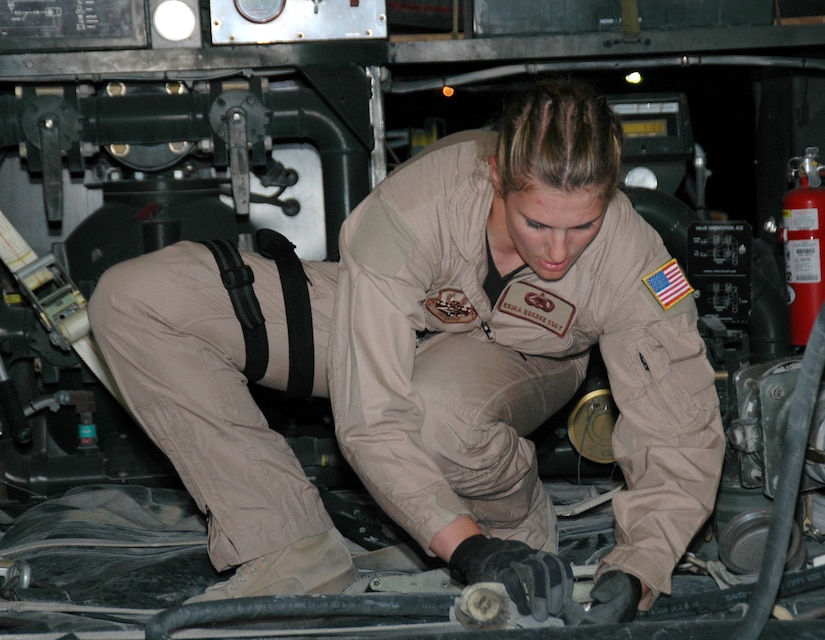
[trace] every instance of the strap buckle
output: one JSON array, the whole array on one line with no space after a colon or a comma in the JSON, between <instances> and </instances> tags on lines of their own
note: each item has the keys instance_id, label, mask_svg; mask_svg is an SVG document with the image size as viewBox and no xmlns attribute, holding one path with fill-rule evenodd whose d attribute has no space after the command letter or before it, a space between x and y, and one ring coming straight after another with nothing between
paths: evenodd
<instances>
[{"instance_id":1,"label":"strap buckle","mask_svg":"<svg viewBox=\"0 0 825 640\"><path fill-rule=\"evenodd\" d=\"M246 264L232 266L224 269L220 272L222 283L226 289L232 289L252 285L255 279L253 270Z\"/></svg>"},{"instance_id":2,"label":"strap buckle","mask_svg":"<svg viewBox=\"0 0 825 640\"><path fill-rule=\"evenodd\" d=\"M88 333L87 301L62 267L51 254L47 254L15 271L14 275L22 291L35 308L41 321L48 331L51 342L61 348L68 351L72 349L72 343Z\"/></svg>"}]
</instances>

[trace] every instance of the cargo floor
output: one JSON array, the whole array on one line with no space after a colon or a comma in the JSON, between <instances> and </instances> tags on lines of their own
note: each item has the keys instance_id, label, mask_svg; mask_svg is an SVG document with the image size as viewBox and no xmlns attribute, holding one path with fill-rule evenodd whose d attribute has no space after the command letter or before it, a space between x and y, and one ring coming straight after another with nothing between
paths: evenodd
<instances>
[{"instance_id":1,"label":"cargo floor","mask_svg":"<svg viewBox=\"0 0 825 640\"><path fill-rule=\"evenodd\" d=\"M226 576L218 575L207 560L205 523L183 490L125 485L92 485L73 490L8 517L0 543L0 566L5 582L0 590L0 632L6 638L16 635L27 638L168 638L172 629L157 634L157 618L173 613L184 637L344 637L447 638L468 633L449 610L462 588L451 581L442 567L417 552L388 523L382 523L383 541L372 534L349 542L360 575L341 598L318 596L270 598L249 610L243 601L229 614L217 604L187 615L192 606L181 606L184 600ZM731 576L711 560L717 555L712 536L707 536L675 575L673 596L660 598L654 609L624 627L623 637L657 637L667 628L667 637L729 638L733 626L741 617L754 583L752 578ZM825 596L825 571L815 567L786 574L776 614L790 621L766 625L762 637L825 637L825 623L817 623ZM560 550L585 577L613 542L611 508L608 503L583 514L560 518ZM559 621L538 622L514 616L489 628L473 629L486 637L615 638L616 627L561 627ZM351 512L366 513L363 522L370 522L372 506L359 495L326 495L327 504L341 530L363 534L370 527L348 528ZM547 486L562 513L604 492L604 488L553 483Z\"/></svg>"}]
</instances>

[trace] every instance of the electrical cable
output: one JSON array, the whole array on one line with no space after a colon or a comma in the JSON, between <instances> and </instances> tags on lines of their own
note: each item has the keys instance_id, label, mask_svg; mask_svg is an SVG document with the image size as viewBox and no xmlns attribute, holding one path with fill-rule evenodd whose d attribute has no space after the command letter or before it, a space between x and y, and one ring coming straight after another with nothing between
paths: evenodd
<instances>
[{"instance_id":1,"label":"electrical cable","mask_svg":"<svg viewBox=\"0 0 825 640\"><path fill-rule=\"evenodd\" d=\"M790 407L773 507L759 576L746 615L734 632L731 640L754 640L759 636L767 621L773 607L781 580L788 547L807 445L825 360L825 304L820 309L804 354Z\"/></svg>"}]
</instances>

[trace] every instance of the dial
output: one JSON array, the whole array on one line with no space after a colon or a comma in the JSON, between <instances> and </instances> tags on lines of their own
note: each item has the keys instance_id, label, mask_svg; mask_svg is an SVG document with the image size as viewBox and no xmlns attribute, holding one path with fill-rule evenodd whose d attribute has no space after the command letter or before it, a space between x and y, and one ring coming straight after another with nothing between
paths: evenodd
<instances>
[{"instance_id":1,"label":"dial","mask_svg":"<svg viewBox=\"0 0 825 640\"><path fill-rule=\"evenodd\" d=\"M286 0L235 0L235 5L240 14L246 19L252 22L259 23L267 23L277 18L283 11Z\"/></svg>"}]
</instances>

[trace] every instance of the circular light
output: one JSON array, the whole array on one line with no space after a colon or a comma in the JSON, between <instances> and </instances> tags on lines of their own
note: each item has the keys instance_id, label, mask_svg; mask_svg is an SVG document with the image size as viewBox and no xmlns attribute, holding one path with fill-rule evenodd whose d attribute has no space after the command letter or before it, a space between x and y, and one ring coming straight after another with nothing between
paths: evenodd
<instances>
[{"instance_id":1,"label":"circular light","mask_svg":"<svg viewBox=\"0 0 825 640\"><path fill-rule=\"evenodd\" d=\"M640 72L636 71L632 71L634 72L628 73L625 77L625 81L631 84L639 84L642 82L643 78Z\"/></svg>"},{"instance_id":2,"label":"circular light","mask_svg":"<svg viewBox=\"0 0 825 640\"><path fill-rule=\"evenodd\" d=\"M194 33L197 26L196 16L192 8L181 0L165 0L157 5L152 17L154 27L158 34L168 41L179 42L191 37Z\"/></svg>"},{"instance_id":3,"label":"circular light","mask_svg":"<svg viewBox=\"0 0 825 640\"><path fill-rule=\"evenodd\" d=\"M628 171L624 181L625 185L632 187L639 187L654 190L658 187L658 180L654 171L647 167L643 166L637 166Z\"/></svg>"},{"instance_id":4,"label":"circular light","mask_svg":"<svg viewBox=\"0 0 825 640\"><path fill-rule=\"evenodd\" d=\"M442 87L442 95L445 97L449 98L453 97L455 93L455 89L452 87L446 85Z\"/></svg>"}]
</instances>

